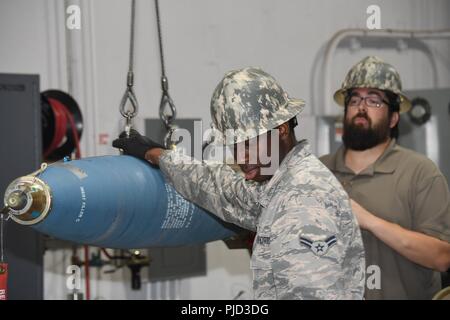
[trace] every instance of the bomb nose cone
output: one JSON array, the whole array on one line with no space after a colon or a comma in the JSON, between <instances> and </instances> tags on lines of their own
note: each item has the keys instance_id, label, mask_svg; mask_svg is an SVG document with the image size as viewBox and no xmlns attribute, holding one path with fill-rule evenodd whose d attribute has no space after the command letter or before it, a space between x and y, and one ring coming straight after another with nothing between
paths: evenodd
<instances>
[{"instance_id":1,"label":"bomb nose cone","mask_svg":"<svg viewBox=\"0 0 450 320\"><path fill-rule=\"evenodd\" d=\"M4 203L8 210L9 216L17 223L25 225L32 225L41 221L46 217L50 210L51 200L51 196L50 191L45 182L34 176L24 176L13 181L7 188L4 198Z\"/></svg>"}]
</instances>

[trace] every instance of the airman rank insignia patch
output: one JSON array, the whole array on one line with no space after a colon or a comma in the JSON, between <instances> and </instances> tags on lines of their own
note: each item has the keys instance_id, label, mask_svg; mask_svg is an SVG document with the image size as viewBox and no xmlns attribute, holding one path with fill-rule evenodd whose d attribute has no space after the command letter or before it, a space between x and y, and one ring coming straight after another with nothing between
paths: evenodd
<instances>
[{"instance_id":1,"label":"airman rank insignia patch","mask_svg":"<svg viewBox=\"0 0 450 320\"><path fill-rule=\"evenodd\" d=\"M333 235L323 241L313 241L309 239L304 237L300 237L300 243L305 246L309 248L314 254L318 256L322 256L326 254L330 248L331 247L337 242L336 236Z\"/></svg>"}]
</instances>

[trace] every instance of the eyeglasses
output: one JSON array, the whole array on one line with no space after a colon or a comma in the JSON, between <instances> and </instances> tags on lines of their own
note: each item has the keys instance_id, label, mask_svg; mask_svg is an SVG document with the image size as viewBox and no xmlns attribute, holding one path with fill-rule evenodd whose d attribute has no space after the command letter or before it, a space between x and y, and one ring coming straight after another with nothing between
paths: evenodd
<instances>
[{"instance_id":1,"label":"eyeglasses","mask_svg":"<svg viewBox=\"0 0 450 320\"><path fill-rule=\"evenodd\" d=\"M349 101L348 104L349 107L356 107L360 106L361 102L364 101L366 106L368 107L375 108L381 108L384 104L388 105L388 102L387 102L380 97L375 95L372 95L363 97L356 95L352 95L354 96L351 96Z\"/></svg>"}]
</instances>

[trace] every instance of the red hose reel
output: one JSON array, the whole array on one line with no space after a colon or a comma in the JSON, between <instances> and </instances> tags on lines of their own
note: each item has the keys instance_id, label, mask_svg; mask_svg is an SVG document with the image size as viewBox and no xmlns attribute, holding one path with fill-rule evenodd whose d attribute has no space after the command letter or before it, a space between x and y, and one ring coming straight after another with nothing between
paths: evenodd
<instances>
[{"instance_id":1,"label":"red hose reel","mask_svg":"<svg viewBox=\"0 0 450 320\"><path fill-rule=\"evenodd\" d=\"M79 142L83 129L83 121L80 108L74 99L68 94L62 91L56 90L48 90L41 93L42 123L43 151L43 158L48 161L56 161L70 155L75 151L79 158Z\"/></svg>"}]
</instances>

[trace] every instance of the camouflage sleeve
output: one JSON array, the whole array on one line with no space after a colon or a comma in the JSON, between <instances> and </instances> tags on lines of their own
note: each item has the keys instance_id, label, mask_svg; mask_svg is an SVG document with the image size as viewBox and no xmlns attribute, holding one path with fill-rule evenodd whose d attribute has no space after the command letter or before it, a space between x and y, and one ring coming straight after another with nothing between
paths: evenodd
<instances>
[{"instance_id":1,"label":"camouflage sleeve","mask_svg":"<svg viewBox=\"0 0 450 320\"><path fill-rule=\"evenodd\" d=\"M214 214L223 220L232 223L249 230L255 231L261 210L258 201L258 195L260 191L261 185L255 182L246 181L244 177L225 164L216 162L200 161L174 151L165 150L160 157L160 168L166 178L183 197Z\"/></svg>"},{"instance_id":2,"label":"camouflage sleeve","mask_svg":"<svg viewBox=\"0 0 450 320\"><path fill-rule=\"evenodd\" d=\"M356 234L352 231L358 231L355 223L347 224L342 227L336 218L335 208L330 210L324 206L318 205L314 198L298 199L305 204L288 210L284 214L286 218L279 221L286 225L273 226L274 238L271 242L271 250L276 253L272 265L275 282L279 284L278 297L284 299L362 299L364 292L364 252L360 234ZM350 248L354 240L359 240L356 247ZM337 216L345 214L349 212L340 212Z\"/></svg>"}]
</instances>

